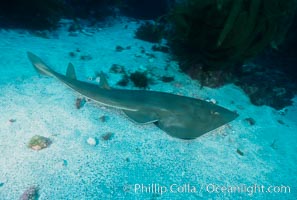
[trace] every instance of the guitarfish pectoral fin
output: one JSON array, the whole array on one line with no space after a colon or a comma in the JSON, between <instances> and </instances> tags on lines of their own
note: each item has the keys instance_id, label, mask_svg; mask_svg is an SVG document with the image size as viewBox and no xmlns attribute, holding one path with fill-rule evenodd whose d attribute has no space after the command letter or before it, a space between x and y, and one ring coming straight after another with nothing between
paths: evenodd
<instances>
[{"instance_id":1,"label":"guitarfish pectoral fin","mask_svg":"<svg viewBox=\"0 0 297 200\"><path fill-rule=\"evenodd\" d=\"M156 114L152 112L140 111L135 111L123 110L124 113L133 121L140 124L144 124L153 123L158 121Z\"/></svg>"}]
</instances>

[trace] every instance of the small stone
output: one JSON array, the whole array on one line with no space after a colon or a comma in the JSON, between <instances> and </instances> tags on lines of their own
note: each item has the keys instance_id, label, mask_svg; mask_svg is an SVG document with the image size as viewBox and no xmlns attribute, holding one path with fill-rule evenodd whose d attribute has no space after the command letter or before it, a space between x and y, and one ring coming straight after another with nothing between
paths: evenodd
<instances>
[{"instance_id":1,"label":"small stone","mask_svg":"<svg viewBox=\"0 0 297 200\"><path fill-rule=\"evenodd\" d=\"M103 135L102 134L102 139L106 141L109 140L111 140L114 135L114 133L110 132L107 133Z\"/></svg>"},{"instance_id":2,"label":"small stone","mask_svg":"<svg viewBox=\"0 0 297 200\"><path fill-rule=\"evenodd\" d=\"M283 121L279 119L276 121L280 124L285 125L284 121Z\"/></svg>"},{"instance_id":3,"label":"small stone","mask_svg":"<svg viewBox=\"0 0 297 200\"><path fill-rule=\"evenodd\" d=\"M73 58L74 57L77 55L73 52L69 52L69 56Z\"/></svg>"},{"instance_id":4,"label":"small stone","mask_svg":"<svg viewBox=\"0 0 297 200\"><path fill-rule=\"evenodd\" d=\"M81 57L80 55L80 60L89 61L87 60L92 60L92 57L89 55L82 55Z\"/></svg>"},{"instance_id":5,"label":"small stone","mask_svg":"<svg viewBox=\"0 0 297 200\"><path fill-rule=\"evenodd\" d=\"M284 108L280 110L277 112L281 115L286 115L288 111L288 109L286 108Z\"/></svg>"},{"instance_id":6,"label":"small stone","mask_svg":"<svg viewBox=\"0 0 297 200\"><path fill-rule=\"evenodd\" d=\"M166 83L174 81L174 77L170 76L162 76L161 78L162 82L165 82Z\"/></svg>"},{"instance_id":7,"label":"small stone","mask_svg":"<svg viewBox=\"0 0 297 200\"><path fill-rule=\"evenodd\" d=\"M217 101L215 99L211 98L209 99L208 99L205 101L215 104L217 104Z\"/></svg>"},{"instance_id":8,"label":"small stone","mask_svg":"<svg viewBox=\"0 0 297 200\"><path fill-rule=\"evenodd\" d=\"M121 65L116 64L112 64L112 65L109 71L113 73L120 74L118 73L123 73L124 75L125 71L125 67Z\"/></svg>"},{"instance_id":9,"label":"small stone","mask_svg":"<svg viewBox=\"0 0 297 200\"><path fill-rule=\"evenodd\" d=\"M126 49L118 45L117 47L116 45L116 51L119 52L124 51L122 50Z\"/></svg>"},{"instance_id":10,"label":"small stone","mask_svg":"<svg viewBox=\"0 0 297 200\"><path fill-rule=\"evenodd\" d=\"M85 98L77 98L75 104L76 108L79 109L84 106L84 105L86 102Z\"/></svg>"},{"instance_id":11,"label":"small stone","mask_svg":"<svg viewBox=\"0 0 297 200\"><path fill-rule=\"evenodd\" d=\"M129 81L129 76L125 74L124 74L120 80L116 83L117 85L122 86L124 87L128 85Z\"/></svg>"},{"instance_id":12,"label":"small stone","mask_svg":"<svg viewBox=\"0 0 297 200\"><path fill-rule=\"evenodd\" d=\"M37 200L39 197L39 193L38 195L39 189L37 186L31 186L27 189L26 189L19 199L22 200Z\"/></svg>"},{"instance_id":13,"label":"small stone","mask_svg":"<svg viewBox=\"0 0 297 200\"><path fill-rule=\"evenodd\" d=\"M106 122L108 120L108 116L104 115L100 117L99 116L99 120L102 122Z\"/></svg>"},{"instance_id":14,"label":"small stone","mask_svg":"<svg viewBox=\"0 0 297 200\"><path fill-rule=\"evenodd\" d=\"M240 149L236 149L238 150L236 151L239 155L244 156L244 154Z\"/></svg>"},{"instance_id":15,"label":"small stone","mask_svg":"<svg viewBox=\"0 0 297 200\"><path fill-rule=\"evenodd\" d=\"M36 136L33 136L30 140L28 144L28 147L36 151L42 150L42 149L46 148L52 143L50 139L39 135L34 135Z\"/></svg>"},{"instance_id":16,"label":"small stone","mask_svg":"<svg viewBox=\"0 0 297 200\"><path fill-rule=\"evenodd\" d=\"M251 125L255 125L256 122L253 118L249 117L250 118L246 118L245 121L246 121L250 124L249 125L253 126Z\"/></svg>"},{"instance_id":17,"label":"small stone","mask_svg":"<svg viewBox=\"0 0 297 200\"><path fill-rule=\"evenodd\" d=\"M2 182L0 182L0 187L4 186L4 183Z\"/></svg>"},{"instance_id":18,"label":"small stone","mask_svg":"<svg viewBox=\"0 0 297 200\"><path fill-rule=\"evenodd\" d=\"M68 165L68 161L64 159L62 161L62 166L67 167Z\"/></svg>"},{"instance_id":19,"label":"small stone","mask_svg":"<svg viewBox=\"0 0 297 200\"><path fill-rule=\"evenodd\" d=\"M97 144L97 142L95 138L90 137L87 139L87 143L92 146L96 146Z\"/></svg>"},{"instance_id":20,"label":"small stone","mask_svg":"<svg viewBox=\"0 0 297 200\"><path fill-rule=\"evenodd\" d=\"M274 149L275 150L279 149L278 148L277 141L275 138L270 145L270 147Z\"/></svg>"},{"instance_id":21,"label":"small stone","mask_svg":"<svg viewBox=\"0 0 297 200\"><path fill-rule=\"evenodd\" d=\"M139 53L137 53L133 55L138 58L143 56Z\"/></svg>"},{"instance_id":22,"label":"small stone","mask_svg":"<svg viewBox=\"0 0 297 200\"><path fill-rule=\"evenodd\" d=\"M16 119L9 119L9 122L12 123L16 122Z\"/></svg>"}]
</instances>

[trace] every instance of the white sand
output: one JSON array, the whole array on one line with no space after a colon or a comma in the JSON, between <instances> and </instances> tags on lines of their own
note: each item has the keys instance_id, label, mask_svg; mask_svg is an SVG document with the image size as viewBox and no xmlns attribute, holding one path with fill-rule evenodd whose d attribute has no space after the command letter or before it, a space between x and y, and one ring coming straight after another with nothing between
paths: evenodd
<instances>
[{"instance_id":1,"label":"white sand","mask_svg":"<svg viewBox=\"0 0 297 200\"><path fill-rule=\"evenodd\" d=\"M101 27L101 29L85 29L89 32L94 32L93 36L88 36L82 33L75 37L69 36L66 28L53 33L49 39L37 37L25 31L0 30L0 194L0 200L16 200L31 184L40 186L40 200L81 199L193 199L200 197L215 199L246 199L250 197L247 193L209 193L204 189L209 183L222 186L251 185L278 186L283 185L291 187L291 193L255 193L252 199L294 199L297 195L296 189L297 115L297 99L284 116L267 106L257 107L252 105L245 94L234 85L228 85L218 89L200 88L199 84L178 71L178 65L170 59L170 55L151 51L152 44L134 39L134 30L138 27L137 23L123 20L110 27ZM236 110L240 115L236 120L195 140L185 141L173 138L153 125L137 125L128 120L119 110L103 107L91 102L86 103L79 111L75 106L76 94L52 78L42 77L37 74L26 57L26 51L31 51L40 56L58 72L64 73L70 60L76 68L79 80L86 81L100 70L108 73L110 83L113 87L122 76L109 73L109 69L112 64L119 64L125 66L127 70L145 69L149 70L154 81L150 89L205 99L214 98L220 105L232 110ZM134 184L155 184L168 187L173 184L196 186L197 192L174 193L170 192L161 195L153 192L134 192ZM27 147L28 142L33 135L40 135L51 138L53 143L49 148L36 152ZM174 75L175 81L171 83L163 83L157 78L163 75ZM102 141L101 136L108 132L115 133L111 141ZM141 46L148 52L157 56L153 60L141 53ZM96 146L89 145L86 140L91 137L99 140ZM131 46L131 49L120 52L114 51L117 45L124 47ZM244 119L251 116L257 123L253 126L249 125ZM84 62L78 58L82 55L90 55L92 59ZM105 123L98 119L104 115L109 117ZM71 51L77 53L75 58L68 56ZM135 89L131 82L126 88ZM243 152L243 157L237 153L237 149ZM168 71L164 71L165 65L169 65ZM279 119L285 124L279 124ZM10 119L16 120L13 124ZM78 47L80 52L75 52Z\"/></svg>"}]
</instances>

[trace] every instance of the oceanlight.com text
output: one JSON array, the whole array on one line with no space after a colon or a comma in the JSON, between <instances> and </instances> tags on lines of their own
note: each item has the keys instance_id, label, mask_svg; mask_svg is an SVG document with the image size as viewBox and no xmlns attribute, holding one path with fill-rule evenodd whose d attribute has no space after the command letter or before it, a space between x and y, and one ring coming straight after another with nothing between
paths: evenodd
<instances>
[{"instance_id":1,"label":"oceanlight.com text","mask_svg":"<svg viewBox=\"0 0 297 200\"><path fill-rule=\"evenodd\" d=\"M265 193L269 194L276 193L282 193L284 194L292 192L290 186L286 186L282 185L278 186L268 186L253 184L255 185L244 185L246 184L235 186L227 186L212 184L208 184L207 186L206 184L205 190L209 193L246 193L250 196L251 196L257 193Z\"/></svg>"}]
</instances>

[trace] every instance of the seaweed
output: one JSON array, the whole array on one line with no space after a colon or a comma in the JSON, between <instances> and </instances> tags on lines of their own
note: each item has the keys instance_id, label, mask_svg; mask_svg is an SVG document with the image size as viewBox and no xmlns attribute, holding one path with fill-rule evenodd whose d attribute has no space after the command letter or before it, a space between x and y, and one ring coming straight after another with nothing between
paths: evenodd
<instances>
[{"instance_id":1,"label":"seaweed","mask_svg":"<svg viewBox=\"0 0 297 200\"><path fill-rule=\"evenodd\" d=\"M185 0L175 6L167 16L173 27L170 32L169 40L175 54L182 60L192 60L195 64L200 62L204 64L204 70L228 69L233 70L237 63L241 63L248 59L253 57L258 54L267 47L274 41L278 44L284 39L289 26L283 24L291 24L296 10L296 0L288 0L286 1L278 0L211 0L207 1L199 0Z\"/></svg>"}]
</instances>

